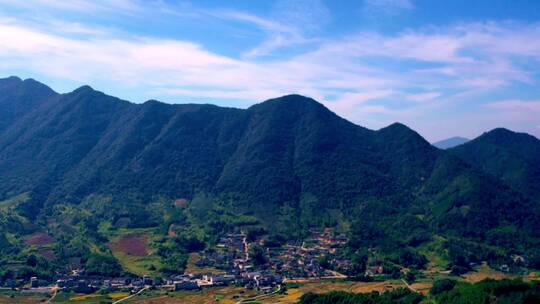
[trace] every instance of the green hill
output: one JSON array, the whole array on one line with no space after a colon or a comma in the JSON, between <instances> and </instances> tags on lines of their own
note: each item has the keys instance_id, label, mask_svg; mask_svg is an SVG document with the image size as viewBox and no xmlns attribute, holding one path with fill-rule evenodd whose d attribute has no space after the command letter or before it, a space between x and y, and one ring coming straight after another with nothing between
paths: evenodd
<instances>
[{"instance_id":1,"label":"green hill","mask_svg":"<svg viewBox=\"0 0 540 304\"><path fill-rule=\"evenodd\" d=\"M433 241L434 234L444 240L438 253L461 267L482 259L505 264L511 253L529 254L538 245L540 226L538 204L538 140L530 136L497 129L459 147L445 151L435 148L414 131L399 123L374 131L349 123L312 99L297 95L284 96L255 105L245 110L197 104L170 105L154 101L134 105L84 86L68 94L57 94L39 82L11 77L0 82L0 202L27 192L28 197L14 208L2 211L3 243L10 243L15 251L28 254L28 248L17 239L34 232L47 231L61 243L53 249L58 259L76 256L107 255L107 229L144 228L166 231L170 224L181 225L201 239L209 242L221 233L251 225L291 238L300 238L312 227L337 226L351 237L350 248L376 247L399 263L413 259L418 248ZM188 205L179 209L172 204L177 199L187 199ZM110 261L94 257L90 260Z\"/></svg>"}]
</instances>

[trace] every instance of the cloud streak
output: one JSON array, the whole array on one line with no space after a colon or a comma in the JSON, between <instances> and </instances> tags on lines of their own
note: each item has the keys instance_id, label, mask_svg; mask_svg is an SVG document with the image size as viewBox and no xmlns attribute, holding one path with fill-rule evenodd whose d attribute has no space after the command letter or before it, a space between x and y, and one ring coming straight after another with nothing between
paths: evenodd
<instances>
[{"instance_id":1,"label":"cloud streak","mask_svg":"<svg viewBox=\"0 0 540 304\"><path fill-rule=\"evenodd\" d=\"M487 94L515 84L533 86L538 84L537 68L540 64L540 23L499 22L472 23L406 30L392 34L362 31L331 39L318 37L309 38L295 24L283 22L277 17L270 18L228 9L192 9L192 18L212 18L249 24L264 33L263 43L254 45L242 56L227 56L211 50L201 44L186 40L129 34L119 35L117 29L100 27L59 19L48 19L46 23L30 22L12 18L0 17L0 71L22 70L45 76L91 84L105 78L113 85L127 89L137 87L160 96L181 97L206 97L216 99L242 99L246 104L289 93L298 93L317 98L337 113L359 123L375 114L379 124L400 120L406 116L417 117L438 111L447 104L485 98ZM97 4L92 9L113 12L113 8L141 14L138 18L144 18L144 4L126 0L110 2L105 8ZM288 43L311 45L293 55L264 58L260 57L274 52ZM522 110L535 104L506 101L485 106L492 111ZM65 10L80 8L77 4L63 4L48 0L36 0L38 4ZM180 18L183 13L156 2L165 13ZM399 2L389 4L406 9L415 9ZM77 0L84 7L94 2ZM4 3L18 4L10 0L0 0Z\"/></svg>"}]
</instances>

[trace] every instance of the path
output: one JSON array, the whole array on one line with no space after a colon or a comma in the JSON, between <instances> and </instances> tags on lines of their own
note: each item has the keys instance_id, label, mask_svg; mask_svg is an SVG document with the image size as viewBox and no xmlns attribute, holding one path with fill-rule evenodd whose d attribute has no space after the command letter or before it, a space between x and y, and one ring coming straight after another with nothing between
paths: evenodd
<instances>
[{"instance_id":1,"label":"path","mask_svg":"<svg viewBox=\"0 0 540 304\"><path fill-rule=\"evenodd\" d=\"M243 300L241 300L235 303L236 304L246 304L254 302L256 302L261 299L278 293L281 289L282 288L280 284L278 287L279 288L274 291L270 293L257 296L249 299Z\"/></svg>"},{"instance_id":2,"label":"path","mask_svg":"<svg viewBox=\"0 0 540 304\"><path fill-rule=\"evenodd\" d=\"M244 247L244 251L245 257L244 261L247 263L249 259L249 249L247 240L247 236L244 236L243 241Z\"/></svg>"},{"instance_id":3,"label":"path","mask_svg":"<svg viewBox=\"0 0 540 304\"><path fill-rule=\"evenodd\" d=\"M417 290L410 285L403 279L400 280L405 284L408 289L416 293L418 292Z\"/></svg>"},{"instance_id":4,"label":"path","mask_svg":"<svg viewBox=\"0 0 540 304\"><path fill-rule=\"evenodd\" d=\"M136 293L129 296L121 299L114 302L112 303L115 304L120 303L127 300L140 294L144 291L150 288L147 285L146 287L142 289Z\"/></svg>"},{"instance_id":5,"label":"path","mask_svg":"<svg viewBox=\"0 0 540 304\"><path fill-rule=\"evenodd\" d=\"M51 303L54 298L55 298L58 293L58 289L60 288L56 287L54 288L53 289L53 293L51 297L52 298L50 298L44 303Z\"/></svg>"}]
</instances>

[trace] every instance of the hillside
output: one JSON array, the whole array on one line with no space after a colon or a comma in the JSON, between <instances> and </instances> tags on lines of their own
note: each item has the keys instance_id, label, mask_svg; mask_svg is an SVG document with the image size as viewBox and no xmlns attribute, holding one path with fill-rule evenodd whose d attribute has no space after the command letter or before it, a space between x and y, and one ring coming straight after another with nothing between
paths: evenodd
<instances>
[{"instance_id":1,"label":"hillside","mask_svg":"<svg viewBox=\"0 0 540 304\"><path fill-rule=\"evenodd\" d=\"M483 134L477 138L461 146L452 149L451 152L457 155L472 166L502 180L506 184L530 197L540 203L540 140L533 136L523 133L517 133L503 128L499 128Z\"/></svg>"},{"instance_id":2,"label":"hillside","mask_svg":"<svg viewBox=\"0 0 540 304\"><path fill-rule=\"evenodd\" d=\"M511 253L533 255L540 236L538 204L532 198L538 193L539 161L538 139L504 130L495 130L459 147L447 151L437 149L407 126L397 123L379 130L370 130L344 120L313 99L297 95L290 95L266 101L244 110L197 104L171 105L153 101L135 105L84 86L68 94L57 94L38 81L13 78L0 80L0 199L8 208L0 209L0 240L5 250L20 257L36 250L19 241L34 233L48 232L56 239L48 248L58 261L76 256L92 262L93 255L111 257L106 243L121 229L154 229L163 235L159 246L166 246L169 227L182 227L189 237L212 245L225 232L249 230L279 238L302 239L312 228L333 227L350 237L349 247L352 252L366 248L377 248L380 257L401 264L418 256L418 252L426 246L455 266L468 267L470 263L488 260L493 263L506 263ZM178 200L188 202L179 207L173 204ZM183 265L183 258L178 258L177 265ZM159 247L162 253L172 249Z\"/></svg>"}]
</instances>

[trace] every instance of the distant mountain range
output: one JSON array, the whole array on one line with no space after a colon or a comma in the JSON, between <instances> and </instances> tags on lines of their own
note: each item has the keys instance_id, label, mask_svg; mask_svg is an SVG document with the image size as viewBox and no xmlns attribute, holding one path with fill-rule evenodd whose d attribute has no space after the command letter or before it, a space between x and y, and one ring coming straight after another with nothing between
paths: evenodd
<instances>
[{"instance_id":1,"label":"distant mountain range","mask_svg":"<svg viewBox=\"0 0 540 304\"><path fill-rule=\"evenodd\" d=\"M460 137L453 137L433 143L434 146L440 149L447 149L452 148L456 146L461 145L471 140L466 138Z\"/></svg>"},{"instance_id":2,"label":"distant mountain range","mask_svg":"<svg viewBox=\"0 0 540 304\"><path fill-rule=\"evenodd\" d=\"M354 235L356 227L370 227L380 232L358 241L371 247L389 239L402 246L418 246L436 235L459 237L495 246L499 245L510 251L523 252L537 245L540 237L540 141L532 136L503 129L492 130L473 140L448 150L437 149L405 125L397 123L376 131L364 128L346 121L312 99L297 95L290 95L266 101L244 110L200 104L166 104L156 101L134 104L105 94L86 86L66 94L59 94L37 81L12 77L0 80L0 200L8 200L27 192L30 198L17 205L18 214L40 225L57 212L58 204L79 206L101 221L133 227L159 225L165 220L153 203L186 198L195 223L212 223L230 212L236 217L245 216L274 231L292 233L314 227L346 225Z\"/></svg>"}]
</instances>

